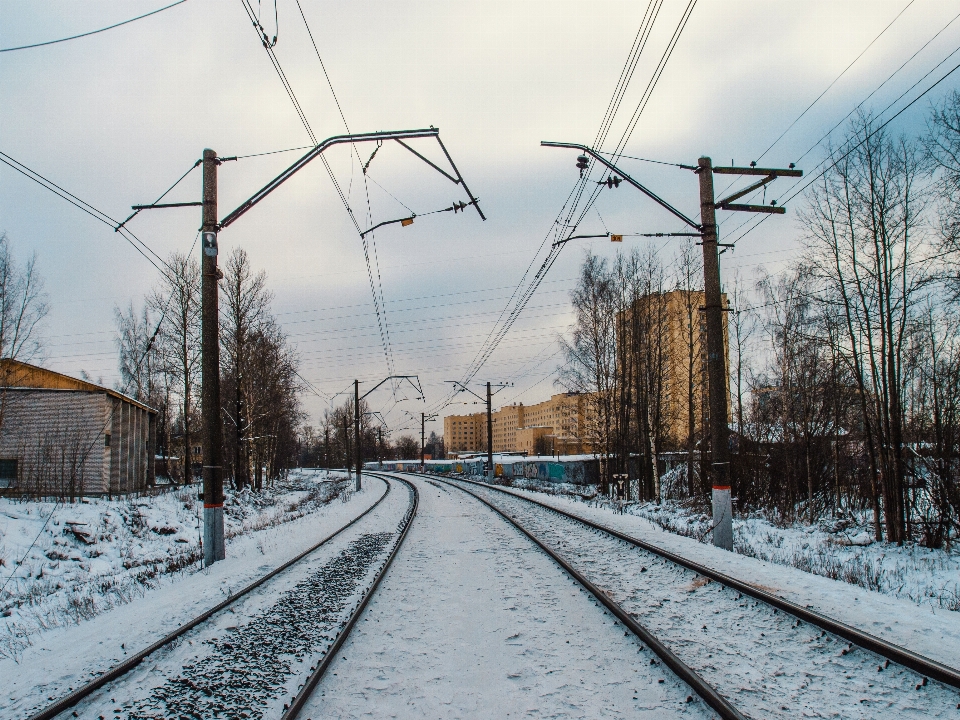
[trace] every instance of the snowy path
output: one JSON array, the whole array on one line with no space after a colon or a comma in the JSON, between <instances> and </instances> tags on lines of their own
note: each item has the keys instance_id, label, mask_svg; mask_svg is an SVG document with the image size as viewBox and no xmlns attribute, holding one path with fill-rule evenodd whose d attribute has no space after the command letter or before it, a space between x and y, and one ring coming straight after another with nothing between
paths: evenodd
<instances>
[{"instance_id":1,"label":"snowy path","mask_svg":"<svg viewBox=\"0 0 960 720\"><path fill-rule=\"evenodd\" d=\"M471 484L469 488L508 513L598 585L749 717L778 718L812 717L913 718L957 717L960 692L925 679L913 672L893 664L886 668L883 659L824 633L770 607L711 582L671 562L516 497Z\"/></svg>"},{"instance_id":2,"label":"snowy path","mask_svg":"<svg viewBox=\"0 0 960 720\"><path fill-rule=\"evenodd\" d=\"M311 698L300 717L501 718L522 716L558 718L605 717L713 717L708 707L681 683L646 650L536 546L475 499L438 483L408 476L420 488L420 507L408 538L365 612Z\"/></svg>"},{"instance_id":3,"label":"snowy path","mask_svg":"<svg viewBox=\"0 0 960 720\"><path fill-rule=\"evenodd\" d=\"M252 533L228 544L228 558L201 573L180 578L89 621L42 635L26 652L19 665L8 659L0 663L0 717L24 718L155 641L167 633L340 528L372 506L384 494L385 482L372 478L347 502L337 502L289 524ZM351 543L366 543L366 550L375 551L368 536L384 531L395 535L398 520L409 505L410 492L398 482L388 498L357 525L239 601L167 648L147 658L128 678L100 690L104 704L90 703L77 710L81 717L129 717L132 704L125 709L110 700L118 697L110 688L127 687L122 699L130 703L161 684L176 668L193 661L209 663L217 640L229 644L239 626L261 615L277 615L271 608L318 573L366 575L339 558ZM338 596L330 606L352 606L356 583L334 589ZM303 596L314 601L319 593L315 593ZM122 713L103 712L120 708ZM140 684L136 693L128 690Z\"/></svg>"}]
</instances>

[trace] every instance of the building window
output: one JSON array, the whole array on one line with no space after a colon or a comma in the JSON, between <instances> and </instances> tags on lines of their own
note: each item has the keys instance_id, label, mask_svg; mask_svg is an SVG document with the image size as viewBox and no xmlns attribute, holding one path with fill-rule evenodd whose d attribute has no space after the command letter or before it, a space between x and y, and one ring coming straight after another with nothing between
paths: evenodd
<instances>
[{"instance_id":1,"label":"building window","mask_svg":"<svg viewBox=\"0 0 960 720\"><path fill-rule=\"evenodd\" d=\"M111 441L111 435L108 433L105 434L105 439L104 446L106 447L110 447Z\"/></svg>"},{"instance_id":2,"label":"building window","mask_svg":"<svg viewBox=\"0 0 960 720\"><path fill-rule=\"evenodd\" d=\"M18 479L18 459L0 459L0 487L5 488L16 487Z\"/></svg>"}]
</instances>

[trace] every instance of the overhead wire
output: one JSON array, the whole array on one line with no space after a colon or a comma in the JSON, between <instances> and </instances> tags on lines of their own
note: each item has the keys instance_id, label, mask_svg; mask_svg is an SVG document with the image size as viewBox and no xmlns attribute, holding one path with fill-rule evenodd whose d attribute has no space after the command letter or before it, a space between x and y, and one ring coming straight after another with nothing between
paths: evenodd
<instances>
[{"instance_id":1,"label":"overhead wire","mask_svg":"<svg viewBox=\"0 0 960 720\"><path fill-rule=\"evenodd\" d=\"M798 180L787 191L794 190L780 204L785 204L794 198L836 166L844 159L924 97L960 68L959 64L942 76L925 90L881 124L868 132L864 137L843 152L842 147L839 156L829 155L816 166L818 168L825 163L829 163L820 172L803 182ZM920 79L912 85L893 101L880 113L878 117L882 115L956 53L960 51L958 47ZM765 215L730 243L735 244L758 227L770 215ZM850 138L844 145L850 144L854 139Z\"/></svg>"},{"instance_id":2,"label":"overhead wire","mask_svg":"<svg viewBox=\"0 0 960 720\"><path fill-rule=\"evenodd\" d=\"M141 15L130 19L95 30L59 39L14 47L0 49L0 52L9 52L35 48L61 43L101 33L154 15L186 2L188 0L177 0L177 1L153 11Z\"/></svg>"},{"instance_id":3,"label":"overhead wire","mask_svg":"<svg viewBox=\"0 0 960 720\"><path fill-rule=\"evenodd\" d=\"M379 296L375 287L373 269L370 261L369 242L361 235L365 261L374 302L374 307L380 329L386 363L391 375L393 366L389 337L389 331L386 325L385 308L382 308L382 284ZM270 43L265 40L260 40L294 108L314 146L319 143L289 81ZM320 160L328 175L338 196L358 234L363 232L348 201L326 158L321 154ZM265 35L248 0L240 0L259 38ZM301 9L301 14L309 31L309 27Z\"/></svg>"},{"instance_id":4,"label":"overhead wire","mask_svg":"<svg viewBox=\"0 0 960 720\"><path fill-rule=\"evenodd\" d=\"M4 152L0 152L0 161L92 217L116 231L119 225L118 221L45 177ZM174 271L167 262L143 241L125 227L120 227L119 231L122 237L130 244L152 265L164 276Z\"/></svg>"}]
</instances>

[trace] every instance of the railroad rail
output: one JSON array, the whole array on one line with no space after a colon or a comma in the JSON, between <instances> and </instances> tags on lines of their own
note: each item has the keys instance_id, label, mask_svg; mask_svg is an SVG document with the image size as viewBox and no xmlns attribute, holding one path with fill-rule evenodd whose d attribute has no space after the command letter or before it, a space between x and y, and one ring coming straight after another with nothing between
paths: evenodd
<instances>
[{"instance_id":1,"label":"railroad rail","mask_svg":"<svg viewBox=\"0 0 960 720\"><path fill-rule=\"evenodd\" d=\"M389 480L398 480L413 489L413 501L404 518L405 526L384 568L374 584L375 587L403 539L415 513L418 498L415 486L404 478L390 478L378 474L366 473L385 481L386 488L383 494L369 507L357 516L301 553L250 583L233 595L192 619L149 646L60 699L31 716L29 720L50 720L69 710L100 689L134 670L148 657L182 637L187 633L229 607L270 580L302 561L322 547L355 525L377 508L389 495L393 487ZM342 630L336 642L338 648L355 620L351 617L351 622Z\"/></svg>"},{"instance_id":2,"label":"railroad rail","mask_svg":"<svg viewBox=\"0 0 960 720\"><path fill-rule=\"evenodd\" d=\"M611 536L685 568L729 588L782 611L882 657L949 686L960 689L960 671L813 610L804 607L716 570L631 536L577 515L495 485L457 478L458 481L497 491L578 522L594 530L606 533Z\"/></svg>"},{"instance_id":3,"label":"railroad rail","mask_svg":"<svg viewBox=\"0 0 960 720\"><path fill-rule=\"evenodd\" d=\"M403 528L397 541L383 566L331 646L325 653L322 660L311 673L298 693L291 702L289 707L282 716L281 720L293 720L298 717L316 686L322 678L355 625L392 563L404 541L414 518L419 505L419 492L415 485L403 478L395 477L410 487L413 497L413 501L402 522ZM375 477L393 477L370 473L366 473Z\"/></svg>"},{"instance_id":4,"label":"railroad rail","mask_svg":"<svg viewBox=\"0 0 960 720\"><path fill-rule=\"evenodd\" d=\"M698 696L724 720L748 720L745 716L694 670L685 663L652 633L633 618L628 612L557 553L519 523L511 516L484 498L468 489L434 476L430 479L438 480L471 496L487 506L528 538L601 603L627 628L652 650L676 675L696 692ZM416 473L420 477L431 477Z\"/></svg>"}]
</instances>

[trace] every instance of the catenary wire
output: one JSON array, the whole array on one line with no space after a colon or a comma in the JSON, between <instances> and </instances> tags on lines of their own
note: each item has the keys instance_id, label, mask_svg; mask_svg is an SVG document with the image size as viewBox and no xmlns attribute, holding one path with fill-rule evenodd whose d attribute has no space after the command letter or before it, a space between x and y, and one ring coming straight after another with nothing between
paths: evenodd
<instances>
[{"instance_id":1,"label":"catenary wire","mask_svg":"<svg viewBox=\"0 0 960 720\"><path fill-rule=\"evenodd\" d=\"M188 0L177 0L177 1L153 11L144 14L106 27L65 38L9 48L0 49L0 52L10 52L41 47L64 42L89 36L107 31L136 21L159 13L186 2Z\"/></svg>"}]
</instances>

